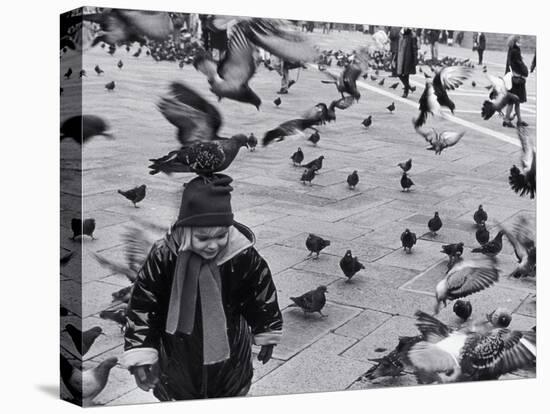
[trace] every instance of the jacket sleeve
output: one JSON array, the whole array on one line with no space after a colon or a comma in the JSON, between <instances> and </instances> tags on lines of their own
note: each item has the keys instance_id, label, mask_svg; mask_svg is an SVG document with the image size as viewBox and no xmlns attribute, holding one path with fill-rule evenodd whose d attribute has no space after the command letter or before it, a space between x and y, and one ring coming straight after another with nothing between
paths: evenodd
<instances>
[{"instance_id":1,"label":"jacket sleeve","mask_svg":"<svg viewBox=\"0 0 550 414\"><path fill-rule=\"evenodd\" d=\"M241 312L247 321L251 328L254 336L254 343L257 345L274 345L280 342L283 322L281 313L278 303L276 289L272 277L271 272L266 262L258 253L254 248L250 248L244 253L246 264L246 270L242 280L240 292L240 302Z\"/></svg>"},{"instance_id":2,"label":"jacket sleeve","mask_svg":"<svg viewBox=\"0 0 550 414\"><path fill-rule=\"evenodd\" d=\"M158 349L159 333L163 325L160 319L161 310L159 304L159 292L161 285L161 278L166 278L166 273L169 269L169 258L171 253L162 240L154 245L138 274L132 290L131 297L127 309L127 319L125 333L125 351L141 348L149 348Z\"/></svg>"}]
</instances>

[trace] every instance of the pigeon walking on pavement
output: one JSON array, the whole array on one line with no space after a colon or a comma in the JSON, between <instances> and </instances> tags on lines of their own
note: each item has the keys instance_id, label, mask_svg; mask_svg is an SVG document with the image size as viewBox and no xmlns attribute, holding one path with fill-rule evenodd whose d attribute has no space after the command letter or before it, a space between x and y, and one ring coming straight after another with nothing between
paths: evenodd
<instances>
[{"instance_id":1,"label":"pigeon walking on pavement","mask_svg":"<svg viewBox=\"0 0 550 414\"><path fill-rule=\"evenodd\" d=\"M317 255L313 258L317 259L319 257L319 253L325 248L331 245L330 240L326 240L321 237L317 236L313 234L309 234L306 240L306 247L310 253L309 253L308 257L311 257L314 252Z\"/></svg>"},{"instance_id":2,"label":"pigeon walking on pavement","mask_svg":"<svg viewBox=\"0 0 550 414\"><path fill-rule=\"evenodd\" d=\"M258 143L258 139L256 137L252 132L248 137L247 146L249 149L249 151L254 152L256 148Z\"/></svg>"},{"instance_id":3,"label":"pigeon walking on pavement","mask_svg":"<svg viewBox=\"0 0 550 414\"><path fill-rule=\"evenodd\" d=\"M320 135L318 131L314 131L310 136L308 139L308 141L312 142L315 146L320 140Z\"/></svg>"},{"instance_id":4,"label":"pigeon walking on pavement","mask_svg":"<svg viewBox=\"0 0 550 414\"><path fill-rule=\"evenodd\" d=\"M500 230L497 234L494 239L482 245L481 247L472 249L472 253L482 253L485 255L493 257L499 254L503 247L502 238L504 234L504 230Z\"/></svg>"},{"instance_id":5,"label":"pigeon walking on pavement","mask_svg":"<svg viewBox=\"0 0 550 414\"><path fill-rule=\"evenodd\" d=\"M485 224L488 220L488 216L482 205L479 205L478 209L475 212L473 216L474 220L477 225Z\"/></svg>"},{"instance_id":6,"label":"pigeon walking on pavement","mask_svg":"<svg viewBox=\"0 0 550 414\"><path fill-rule=\"evenodd\" d=\"M112 81L110 82L106 84L105 83L105 88L109 91L113 91L115 88L115 81Z\"/></svg>"},{"instance_id":7,"label":"pigeon walking on pavement","mask_svg":"<svg viewBox=\"0 0 550 414\"><path fill-rule=\"evenodd\" d=\"M134 207L138 209L137 203L138 203L144 199L146 195L146 186L147 185L143 184L141 185L136 187L125 191L119 189L118 192L120 194L133 203Z\"/></svg>"},{"instance_id":8,"label":"pigeon walking on pavement","mask_svg":"<svg viewBox=\"0 0 550 414\"><path fill-rule=\"evenodd\" d=\"M289 158L293 161L293 165L296 166L300 166L304 159L304 155L301 148L299 146L297 150L297 151L293 153L291 157Z\"/></svg>"},{"instance_id":9,"label":"pigeon walking on pavement","mask_svg":"<svg viewBox=\"0 0 550 414\"><path fill-rule=\"evenodd\" d=\"M407 253L411 253L412 251L412 247L416 244L417 238L416 239L416 234L412 232L408 229L404 229L406 230L401 234L401 240L402 246L405 252Z\"/></svg>"},{"instance_id":10,"label":"pigeon walking on pavement","mask_svg":"<svg viewBox=\"0 0 550 414\"><path fill-rule=\"evenodd\" d=\"M402 192L403 191L409 192L411 187L416 184L409 178L406 172L403 172L400 182L402 188Z\"/></svg>"},{"instance_id":11,"label":"pigeon walking on pavement","mask_svg":"<svg viewBox=\"0 0 550 414\"><path fill-rule=\"evenodd\" d=\"M428 223L428 227L432 235L434 237L441 228L443 224L438 212L434 212L434 217L429 220Z\"/></svg>"},{"instance_id":12,"label":"pigeon walking on pavement","mask_svg":"<svg viewBox=\"0 0 550 414\"><path fill-rule=\"evenodd\" d=\"M396 107L394 102L391 102L393 103L386 107L386 108L389 112L393 114L393 110L394 111Z\"/></svg>"},{"instance_id":13,"label":"pigeon walking on pavement","mask_svg":"<svg viewBox=\"0 0 550 414\"><path fill-rule=\"evenodd\" d=\"M487 243L490 239L490 234L486 227L485 223L483 222L478 225L478 228L475 235L477 240L480 245L483 245Z\"/></svg>"},{"instance_id":14,"label":"pigeon walking on pavement","mask_svg":"<svg viewBox=\"0 0 550 414\"><path fill-rule=\"evenodd\" d=\"M463 241L458 243L449 244L445 245L442 245L441 253L443 253L447 255L449 259L448 265L448 269L451 269L458 260L460 260L464 250L464 245Z\"/></svg>"},{"instance_id":15,"label":"pigeon walking on pavement","mask_svg":"<svg viewBox=\"0 0 550 414\"><path fill-rule=\"evenodd\" d=\"M346 253L339 263L340 267L344 274L348 278L347 282L351 281L351 279L356 273L365 268L365 266L361 263L359 261L357 257L353 257L351 250L347 250Z\"/></svg>"},{"instance_id":16,"label":"pigeon walking on pavement","mask_svg":"<svg viewBox=\"0 0 550 414\"><path fill-rule=\"evenodd\" d=\"M289 307L298 307L303 310L304 314L311 313L319 313L323 317L329 316L321 312L326 303L326 298L327 286L322 285L313 290L309 291L302 295L298 297L289 297L294 303L290 304Z\"/></svg>"},{"instance_id":17,"label":"pigeon walking on pavement","mask_svg":"<svg viewBox=\"0 0 550 414\"><path fill-rule=\"evenodd\" d=\"M355 189L355 188L359 181L359 178L357 170L354 170L347 178L347 183L350 189Z\"/></svg>"},{"instance_id":18,"label":"pigeon walking on pavement","mask_svg":"<svg viewBox=\"0 0 550 414\"><path fill-rule=\"evenodd\" d=\"M372 123L372 115L370 115L362 121L362 125L366 128L368 128Z\"/></svg>"},{"instance_id":19,"label":"pigeon walking on pavement","mask_svg":"<svg viewBox=\"0 0 550 414\"><path fill-rule=\"evenodd\" d=\"M303 165L303 167L309 169L313 169L314 171L318 171L322 168L323 164L323 161L325 157L322 155L317 158L313 160L308 163Z\"/></svg>"},{"instance_id":20,"label":"pigeon walking on pavement","mask_svg":"<svg viewBox=\"0 0 550 414\"><path fill-rule=\"evenodd\" d=\"M317 171L313 168L306 168L301 176L300 181L305 185L306 181L307 182L311 185L312 185L312 181L315 177L316 175L315 171Z\"/></svg>"}]
</instances>

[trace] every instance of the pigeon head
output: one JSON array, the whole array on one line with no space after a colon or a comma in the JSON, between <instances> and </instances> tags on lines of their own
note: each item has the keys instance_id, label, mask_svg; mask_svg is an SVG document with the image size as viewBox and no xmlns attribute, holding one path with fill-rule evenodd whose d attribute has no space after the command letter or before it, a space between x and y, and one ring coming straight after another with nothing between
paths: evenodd
<instances>
[{"instance_id":1,"label":"pigeon head","mask_svg":"<svg viewBox=\"0 0 550 414\"><path fill-rule=\"evenodd\" d=\"M239 146L240 147L247 146L248 144L249 139L246 135L242 134L238 134L231 137L231 139L235 141Z\"/></svg>"},{"instance_id":2,"label":"pigeon head","mask_svg":"<svg viewBox=\"0 0 550 414\"><path fill-rule=\"evenodd\" d=\"M324 285L320 285L316 290L320 292L325 293L328 291L327 287Z\"/></svg>"},{"instance_id":3,"label":"pigeon head","mask_svg":"<svg viewBox=\"0 0 550 414\"><path fill-rule=\"evenodd\" d=\"M345 256L352 256L352 254L351 250L347 250Z\"/></svg>"},{"instance_id":4,"label":"pigeon head","mask_svg":"<svg viewBox=\"0 0 550 414\"><path fill-rule=\"evenodd\" d=\"M470 302L469 301L457 300L454 305L453 308L454 313L463 320L465 321L471 316L472 312L472 306Z\"/></svg>"},{"instance_id":5,"label":"pigeon head","mask_svg":"<svg viewBox=\"0 0 550 414\"><path fill-rule=\"evenodd\" d=\"M356 91L353 95L354 99L358 102L361 96L360 92Z\"/></svg>"},{"instance_id":6,"label":"pigeon head","mask_svg":"<svg viewBox=\"0 0 550 414\"><path fill-rule=\"evenodd\" d=\"M480 204L478 208L479 211L482 211L483 209L482 205Z\"/></svg>"},{"instance_id":7,"label":"pigeon head","mask_svg":"<svg viewBox=\"0 0 550 414\"><path fill-rule=\"evenodd\" d=\"M488 320L495 326L500 328L504 328L508 327L511 322L512 317L510 313L507 309L503 308L497 308L491 313L487 315Z\"/></svg>"},{"instance_id":8,"label":"pigeon head","mask_svg":"<svg viewBox=\"0 0 550 414\"><path fill-rule=\"evenodd\" d=\"M262 102L258 95L252 90L253 89L248 88L243 97L243 100L253 105L259 110Z\"/></svg>"},{"instance_id":9,"label":"pigeon head","mask_svg":"<svg viewBox=\"0 0 550 414\"><path fill-rule=\"evenodd\" d=\"M439 213L437 211L434 213L434 217L439 217Z\"/></svg>"},{"instance_id":10,"label":"pigeon head","mask_svg":"<svg viewBox=\"0 0 550 414\"><path fill-rule=\"evenodd\" d=\"M322 154L319 158L319 160L324 160L325 158Z\"/></svg>"}]
</instances>

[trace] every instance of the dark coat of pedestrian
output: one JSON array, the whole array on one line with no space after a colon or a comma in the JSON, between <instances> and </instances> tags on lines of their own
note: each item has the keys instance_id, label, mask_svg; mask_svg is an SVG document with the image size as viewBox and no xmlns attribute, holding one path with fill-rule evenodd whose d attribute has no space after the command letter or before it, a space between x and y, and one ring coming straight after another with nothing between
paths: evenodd
<instances>
[{"instance_id":1,"label":"dark coat of pedestrian","mask_svg":"<svg viewBox=\"0 0 550 414\"><path fill-rule=\"evenodd\" d=\"M392 67L392 76L397 76L396 70L397 68L397 57L399 48L399 44L400 32L401 28L392 26L389 31L390 49L391 56L392 60L391 69Z\"/></svg>"},{"instance_id":2,"label":"dark coat of pedestrian","mask_svg":"<svg viewBox=\"0 0 550 414\"><path fill-rule=\"evenodd\" d=\"M483 57L484 51L486 48L486 38L485 34L481 32L478 32L473 34L473 48L472 46L473 51L477 51L478 55L478 65L482 65L483 63Z\"/></svg>"},{"instance_id":3,"label":"dark coat of pedestrian","mask_svg":"<svg viewBox=\"0 0 550 414\"><path fill-rule=\"evenodd\" d=\"M522 104L527 100L525 83L529 73L529 71L522 58L519 40L512 43L508 50L506 68L505 74L512 71L512 87L510 92L518 96Z\"/></svg>"},{"instance_id":4,"label":"dark coat of pedestrian","mask_svg":"<svg viewBox=\"0 0 550 414\"><path fill-rule=\"evenodd\" d=\"M409 75L416 74L416 67L418 63L418 41L415 32L409 28L403 28L399 40L399 44L397 56L397 63L396 72L404 86L404 90L403 97L407 98L409 91L414 92L416 88L409 85Z\"/></svg>"}]
</instances>

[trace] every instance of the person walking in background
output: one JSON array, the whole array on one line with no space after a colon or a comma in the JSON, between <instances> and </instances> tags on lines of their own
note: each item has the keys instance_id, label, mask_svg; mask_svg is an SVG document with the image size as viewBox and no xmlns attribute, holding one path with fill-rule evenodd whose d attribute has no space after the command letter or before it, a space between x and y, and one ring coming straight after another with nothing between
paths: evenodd
<instances>
[{"instance_id":1,"label":"person walking in background","mask_svg":"<svg viewBox=\"0 0 550 414\"><path fill-rule=\"evenodd\" d=\"M527 99L526 92L526 78L528 77L529 71L522 58L520 46L521 46L521 39L519 35L512 35L508 40L508 50L505 74L512 72L512 85L509 92L516 95L519 99L519 103L515 104L515 114L517 118L517 126L528 126L528 124L521 119L520 108L520 103L524 103ZM513 104L509 104L506 110L505 118L503 122L503 126L513 128L514 126L511 121L511 113Z\"/></svg>"},{"instance_id":2,"label":"person walking in background","mask_svg":"<svg viewBox=\"0 0 550 414\"><path fill-rule=\"evenodd\" d=\"M464 31L459 31L457 34L456 41L459 46L462 46L462 42L464 37Z\"/></svg>"},{"instance_id":3,"label":"person walking in background","mask_svg":"<svg viewBox=\"0 0 550 414\"><path fill-rule=\"evenodd\" d=\"M534 54L530 68L530 73L531 73L535 70L536 66L536 51L535 54Z\"/></svg>"},{"instance_id":4,"label":"person walking in background","mask_svg":"<svg viewBox=\"0 0 550 414\"><path fill-rule=\"evenodd\" d=\"M397 59L399 44L400 32L401 28L392 26L389 31L390 48L391 58L391 66L392 72L391 77L397 77L397 71L396 73L397 65Z\"/></svg>"},{"instance_id":5,"label":"person walking in background","mask_svg":"<svg viewBox=\"0 0 550 414\"><path fill-rule=\"evenodd\" d=\"M409 74L416 74L416 68L418 61L418 46L416 34L411 28L407 28L403 27L401 31L399 39L396 73L404 86L404 91L402 97L404 98L408 97L408 93L416 91L416 87L411 87L409 81Z\"/></svg>"},{"instance_id":6,"label":"person walking in background","mask_svg":"<svg viewBox=\"0 0 550 414\"><path fill-rule=\"evenodd\" d=\"M430 45L431 57L431 58L434 63L438 61L438 42L440 35L441 30L438 30L430 29L428 33L428 40Z\"/></svg>"},{"instance_id":7,"label":"person walking in background","mask_svg":"<svg viewBox=\"0 0 550 414\"><path fill-rule=\"evenodd\" d=\"M447 45L452 47L454 42L454 31L450 30L448 31L447 32Z\"/></svg>"},{"instance_id":8,"label":"person walking in background","mask_svg":"<svg viewBox=\"0 0 550 414\"><path fill-rule=\"evenodd\" d=\"M473 51L477 51L478 55L478 65L482 65L483 63L483 54L486 47L486 39L485 34L481 32L478 32L473 34Z\"/></svg>"}]
</instances>

